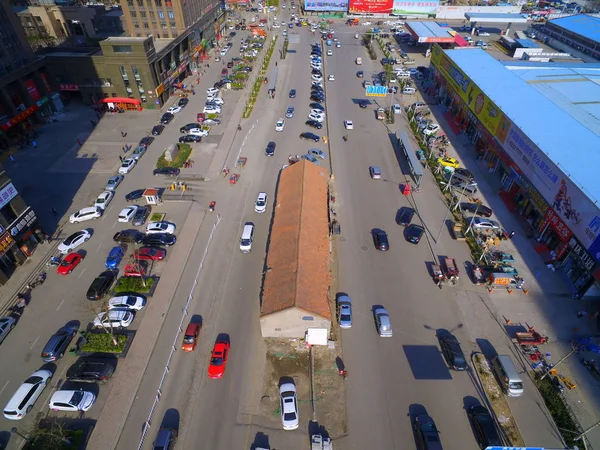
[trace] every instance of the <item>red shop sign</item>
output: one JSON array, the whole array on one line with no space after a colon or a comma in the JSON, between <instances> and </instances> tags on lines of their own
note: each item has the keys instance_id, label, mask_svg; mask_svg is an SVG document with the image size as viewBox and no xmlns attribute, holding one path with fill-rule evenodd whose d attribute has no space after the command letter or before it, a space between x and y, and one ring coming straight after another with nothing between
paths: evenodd
<instances>
[{"instance_id":1,"label":"red shop sign","mask_svg":"<svg viewBox=\"0 0 600 450\"><path fill-rule=\"evenodd\" d=\"M572 234L571 230L567 226L559 216L552 208L548 208L546 216L546 220L550 225L559 237L563 242L567 241L571 238Z\"/></svg>"},{"instance_id":2,"label":"red shop sign","mask_svg":"<svg viewBox=\"0 0 600 450\"><path fill-rule=\"evenodd\" d=\"M59 84L59 89L63 91L79 91L79 89L78 85L74 84Z\"/></svg>"},{"instance_id":3,"label":"red shop sign","mask_svg":"<svg viewBox=\"0 0 600 450\"><path fill-rule=\"evenodd\" d=\"M40 108L37 105L33 105L27 109L3 124L0 127L4 132L9 129L16 124L20 122L31 115Z\"/></svg>"}]
</instances>

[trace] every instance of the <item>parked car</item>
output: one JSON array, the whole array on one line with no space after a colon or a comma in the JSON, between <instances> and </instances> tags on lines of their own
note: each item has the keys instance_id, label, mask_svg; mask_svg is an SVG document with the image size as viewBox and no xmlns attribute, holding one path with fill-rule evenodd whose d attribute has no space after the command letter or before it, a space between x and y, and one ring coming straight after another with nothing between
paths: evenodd
<instances>
[{"instance_id":1,"label":"parked car","mask_svg":"<svg viewBox=\"0 0 600 450\"><path fill-rule=\"evenodd\" d=\"M185 98L181 98L178 102L178 106L181 106L179 107L183 108L188 105L189 101L189 98L183 97Z\"/></svg>"},{"instance_id":2,"label":"parked car","mask_svg":"<svg viewBox=\"0 0 600 450\"><path fill-rule=\"evenodd\" d=\"M299 137L304 140L309 140L314 142L318 142L320 141L320 137L313 133L307 132L303 132L305 133L301 133Z\"/></svg>"},{"instance_id":3,"label":"parked car","mask_svg":"<svg viewBox=\"0 0 600 450\"><path fill-rule=\"evenodd\" d=\"M114 309L106 312L101 312L96 315L93 322L94 327L101 328L126 328L133 322L134 318L134 313L130 311L126 310L120 310Z\"/></svg>"},{"instance_id":4,"label":"parked car","mask_svg":"<svg viewBox=\"0 0 600 450\"><path fill-rule=\"evenodd\" d=\"M467 370L468 366L464 353L456 337L448 332L449 333L438 333L438 339L442 353L448 364L453 370L460 371Z\"/></svg>"},{"instance_id":5,"label":"parked car","mask_svg":"<svg viewBox=\"0 0 600 450\"><path fill-rule=\"evenodd\" d=\"M108 302L108 310L117 309L138 311L144 308L146 304L146 300L144 297L137 295L126 295L122 296L112 297Z\"/></svg>"},{"instance_id":6,"label":"parked car","mask_svg":"<svg viewBox=\"0 0 600 450\"><path fill-rule=\"evenodd\" d=\"M302 156L301 154L301 159L306 160L314 164L319 165L320 165L319 161L314 156L307 154L303 154Z\"/></svg>"},{"instance_id":7,"label":"parked car","mask_svg":"<svg viewBox=\"0 0 600 450\"><path fill-rule=\"evenodd\" d=\"M66 380L73 382L90 382L94 383L98 382L103 383L110 379L113 375L117 366L117 358L103 354L96 355L80 357L66 372Z\"/></svg>"},{"instance_id":8,"label":"parked car","mask_svg":"<svg viewBox=\"0 0 600 450\"><path fill-rule=\"evenodd\" d=\"M188 123L180 128L180 133L186 133L190 131L191 129L200 128L201 128L201 124L199 123Z\"/></svg>"},{"instance_id":9,"label":"parked car","mask_svg":"<svg viewBox=\"0 0 600 450\"><path fill-rule=\"evenodd\" d=\"M78 323L72 322L60 328L57 332L52 335L44 347L41 353L41 357L44 362L52 362L62 358L70 343L73 338L77 333L79 328Z\"/></svg>"},{"instance_id":10,"label":"parked car","mask_svg":"<svg viewBox=\"0 0 600 450\"><path fill-rule=\"evenodd\" d=\"M4 340L11 330L15 327L16 323L16 322L15 318L11 317L0 317L0 344Z\"/></svg>"},{"instance_id":11,"label":"parked car","mask_svg":"<svg viewBox=\"0 0 600 450\"><path fill-rule=\"evenodd\" d=\"M20 385L6 405L3 412L5 418L11 420L21 420L32 410L35 403L45 388L51 381L53 374L50 370L41 369L34 372Z\"/></svg>"},{"instance_id":12,"label":"parked car","mask_svg":"<svg viewBox=\"0 0 600 450\"><path fill-rule=\"evenodd\" d=\"M308 126L317 129L322 129L323 127L323 125L321 123L314 120L307 120L304 124Z\"/></svg>"},{"instance_id":13,"label":"parked car","mask_svg":"<svg viewBox=\"0 0 600 450\"><path fill-rule=\"evenodd\" d=\"M123 181L124 177L121 175L116 175L109 178L105 187L105 190L112 191L116 190L119 184Z\"/></svg>"},{"instance_id":14,"label":"parked car","mask_svg":"<svg viewBox=\"0 0 600 450\"><path fill-rule=\"evenodd\" d=\"M147 149L147 147L140 145L133 150L131 157L137 161L141 158L146 151Z\"/></svg>"},{"instance_id":15,"label":"parked car","mask_svg":"<svg viewBox=\"0 0 600 450\"><path fill-rule=\"evenodd\" d=\"M64 257L57 268L57 273L61 275L66 275L71 273L75 268L83 259L83 255L79 253L70 253Z\"/></svg>"},{"instance_id":16,"label":"parked car","mask_svg":"<svg viewBox=\"0 0 600 450\"><path fill-rule=\"evenodd\" d=\"M152 128L151 133L153 136L157 136L161 134L164 131L165 127L164 125L156 125Z\"/></svg>"},{"instance_id":17,"label":"parked car","mask_svg":"<svg viewBox=\"0 0 600 450\"><path fill-rule=\"evenodd\" d=\"M299 415L298 411L296 387L293 383L282 383L279 389L280 393L280 408L282 423L283 430L296 430L299 426Z\"/></svg>"},{"instance_id":18,"label":"parked car","mask_svg":"<svg viewBox=\"0 0 600 450\"><path fill-rule=\"evenodd\" d=\"M424 414L416 417L414 424L415 434L420 448L424 450L442 450L442 446L437 428L432 418Z\"/></svg>"},{"instance_id":19,"label":"parked car","mask_svg":"<svg viewBox=\"0 0 600 450\"><path fill-rule=\"evenodd\" d=\"M97 198L95 202L94 206L103 210L105 210L108 205L109 205L111 201L114 196L114 192L112 191L103 191Z\"/></svg>"},{"instance_id":20,"label":"parked car","mask_svg":"<svg viewBox=\"0 0 600 450\"><path fill-rule=\"evenodd\" d=\"M122 209L118 216L118 222L124 223L128 223L133 217L135 213L139 208L138 206L134 205Z\"/></svg>"},{"instance_id":21,"label":"parked car","mask_svg":"<svg viewBox=\"0 0 600 450\"><path fill-rule=\"evenodd\" d=\"M467 413L472 425L476 440L482 450L488 447L503 447L504 444L500 436L494 420L486 408L481 405L474 405L467 410Z\"/></svg>"},{"instance_id":22,"label":"parked car","mask_svg":"<svg viewBox=\"0 0 600 450\"><path fill-rule=\"evenodd\" d=\"M113 240L114 242L127 244L132 243L140 243L145 235L137 230L131 229L127 229L118 232L113 235Z\"/></svg>"},{"instance_id":23,"label":"parked car","mask_svg":"<svg viewBox=\"0 0 600 450\"><path fill-rule=\"evenodd\" d=\"M455 158L447 157L441 157L437 159L438 164L442 166L447 167L458 168L460 164Z\"/></svg>"},{"instance_id":24,"label":"parked car","mask_svg":"<svg viewBox=\"0 0 600 450\"><path fill-rule=\"evenodd\" d=\"M163 114L160 119L160 124L165 125L167 125L173 120L174 116L173 114L166 112L168 113Z\"/></svg>"},{"instance_id":25,"label":"parked car","mask_svg":"<svg viewBox=\"0 0 600 450\"><path fill-rule=\"evenodd\" d=\"M325 107L319 103L315 103L317 102L313 103L310 103L309 107L313 110L317 110L321 112L323 112L325 111Z\"/></svg>"},{"instance_id":26,"label":"parked car","mask_svg":"<svg viewBox=\"0 0 600 450\"><path fill-rule=\"evenodd\" d=\"M308 154L318 158L321 159L326 159L326 155L322 150L313 148L311 149L309 149Z\"/></svg>"},{"instance_id":27,"label":"parked car","mask_svg":"<svg viewBox=\"0 0 600 450\"><path fill-rule=\"evenodd\" d=\"M167 109L166 113L172 114L176 114L180 112L183 108L182 107L178 105L175 105Z\"/></svg>"},{"instance_id":28,"label":"parked car","mask_svg":"<svg viewBox=\"0 0 600 450\"><path fill-rule=\"evenodd\" d=\"M138 161L134 158L128 158L123 160L121 165L118 170L119 174L127 174L131 172L135 166L137 162Z\"/></svg>"},{"instance_id":29,"label":"parked car","mask_svg":"<svg viewBox=\"0 0 600 450\"><path fill-rule=\"evenodd\" d=\"M410 224L405 230L405 236L407 241L416 245L419 243L424 233L424 227L414 224Z\"/></svg>"},{"instance_id":30,"label":"parked car","mask_svg":"<svg viewBox=\"0 0 600 450\"><path fill-rule=\"evenodd\" d=\"M65 411L70 412L87 411L92 407L96 400L95 394L89 391L81 390L59 390L53 394L49 402L49 408L54 411Z\"/></svg>"},{"instance_id":31,"label":"parked car","mask_svg":"<svg viewBox=\"0 0 600 450\"><path fill-rule=\"evenodd\" d=\"M493 213L492 209L486 206L481 204L471 203L461 203L461 210L470 212L477 215L488 218L491 217L492 213Z\"/></svg>"},{"instance_id":32,"label":"parked car","mask_svg":"<svg viewBox=\"0 0 600 450\"><path fill-rule=\"evenodd\" d=\"M372 233L373 238L375 247L376 249L381 251L385 251L389 250L389 242L387 234L383 230L375 229Z\"/></svg>"},{"instance_id":33,"label":"parked car","mask_svg":"<svg viewBox=\"0 0 600 450\"><path fill-rule=\"evenodd\" d=\"M98 300L104 297L108 292L116 280L117 276L117 272L114 270L106 270L94 279L91 284L87 291L86 296L87 300Z\"/></svg>"},{"instance_id":34,"label":"parked car","mask_svg":"<svg viewBox=\"0 0 600 450\"><path fill-rule=\"evenodd\" d=\"M72 251L79 246L88 241L91 237L91 233L87 230L82 230L72 234L63 241L57 248L58 252L62 254L66 254Z\"/></svg>"},{"instance_id":35,"label":"parked car","mask_svg":"<svg viewBox=\"0 0 600 450\"><path fill-rule=\"evenodd\" d=\"M476 217L468 218L467 217L466 222L476 229L492 229L499 230L501 226L495 221L484 218Z\"/></svg>"},{"instance_id":36,"label":"parked car","mask_svg":"<svg viewBox=\"0 0 600 450\"><path fill-rule=\"evenodd\" d=\"M146 226L146 235L160 233L173 234L176 229L176 225L172 223L164 221L158 222L152 222Z\"/></svg>"},{"instance_id":37,"label":"parked car","mask_svg":"<svg viewBox=\"0 0 600 450\"><path fill-rule=\"evenodd\" d=\"M141 260L139 261L145 260L160 261L164 259L166 255L166 250L160 248L152 247L142 247L134 251L133 255L134 259Z\"/></svg>"},{"instance_id":38,"label":"parked car","mask_svg":"<svg viewBox=\"0 0 600 450\"><path fill-rule=\"evenodd\" d=\"M170 234L161 233L158 233L145 236L142 241L143 245L150 246L171 246L175 244L177 239L174 235Z\"/></svg>"},{"instance_id":39,"label":"parked car","mask_svg":"<svg viewBox=\"0 0 600 450\"><path fill-rule=\"evenodd\" d=\"M146 136L141 139L138 144L140 146L148 147L150 145L154 142L155 138L151 136Z\"/></svg>"},{"instance_id":40,"label":"parked car","mask_svg":"<svg viewBox=\"0 0 600 450\"><path fill-rule=\"evenodd\" d=\"M414 209L409 207L403 207L399 209L397 214L396 221L399 225L405 226L405 227L410 225L415 213Z\"/></svg>"},{"instance_id":41,"label":"parked car","mask_svg":"<svg viewBox=\"0 0 600 450\"><path fill-rule=\"evenodd\" d=\"M337 300L338 310L338 319L340 328L347 329L352 328L352 303L350 297L346 295L340 295Z\"/></svg>"},{"instance_id":42,"label":"parked car","mask_svg":"<svg viewBox=\"0 0 600 450\"><path fill-rule=\"evenodd\" d=\"M145 189L139 189L132 191L125 196L126 202L130 202L134 201L143 197L143 192L144 194Z\"/></svg>"},{"instance_id":43,"label":"parked car","mask_svg":"<svg viewBox=\"0 0 600 450\"><path fill-rule=\"evenodd\" d=\"M181 173L179 168L169 167L161 167L163 168L158 168L153 171L153 175L158 176L162 175L164 176L168 176L172 177L173 176L177 176Z\"/></svg>"}]
</instances>

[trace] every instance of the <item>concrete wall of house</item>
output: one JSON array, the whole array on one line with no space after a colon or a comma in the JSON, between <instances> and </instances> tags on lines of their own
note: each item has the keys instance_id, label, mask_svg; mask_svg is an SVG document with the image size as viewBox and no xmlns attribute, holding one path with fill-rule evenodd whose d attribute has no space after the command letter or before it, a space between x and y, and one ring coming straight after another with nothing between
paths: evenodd
<instances>
[{"instance_id":1,"label":"concrete wall of house","mask_svg":"<svg viewBox=\"0 0 600 450\"><path fill-rule=\"evenodd\" d=\"M271 337L290 338L304 338L306 332L309 327L326 328L329 334L331 327L331 321L318 316L296 308L290 308L279 312L260 317L261 332L263 338ZM312 318L311 321L306 319Z\"/></svg>"}]
</instances>

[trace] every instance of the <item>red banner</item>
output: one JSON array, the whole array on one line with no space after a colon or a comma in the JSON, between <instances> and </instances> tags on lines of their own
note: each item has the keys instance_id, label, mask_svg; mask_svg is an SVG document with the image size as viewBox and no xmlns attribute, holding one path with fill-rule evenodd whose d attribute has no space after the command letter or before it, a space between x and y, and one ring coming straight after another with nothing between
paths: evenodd
<instances>
[{"instance_id":1,"label":"red banner","mask_svg":"<svg viewBox=\"0 0 600 450\"><path fill-rule=\"evenodd\" d=\"M572 232L560 217L554 210L553 208L548 208L545 219L544 224L548 223L563 242L569 241L572 235Z\"/></svg>"},{"instance_id":2,"label":"red banner","mask_svg":"<svg viewBox=\"0 0 600 450\"><path fill-rule=\"evenodd\" d=\"M391 14L393 7L393 0L350 0L349 7L349 13L380 13Z\"/></svg>"},{"instance_id":3,"label":"red banner","mask_svg":"<svg viewBox=\"0 0 600 450\"><path fill-rule=\"evenodd\" d=\"M41 96L36 86L34 81L30 79L24 81L24 84L32 100L36 102L40 100Z\"/></svg>"},{"instance_id":4,"label":"red banner","mask_svg":"<svg viewBox=\"0 0 600 450\"><path fill-rule=\"evenodd\" d=\"M59 84L59 89L62 91L79 91L79 89L78 85L72 84Z\"/></svg>"},{"instance_id":5,"label":"red banner","mask_svg":"<svg viewBox=\"0 0 600 450\"><path fill-rule=\"evenodd\" d=\"M28 108L24 111L14 117L0 126L0 127L4 132L13 126L31 115L40 108L36 105L32 105L32 106Z\"/></svg>"}]
</instances>

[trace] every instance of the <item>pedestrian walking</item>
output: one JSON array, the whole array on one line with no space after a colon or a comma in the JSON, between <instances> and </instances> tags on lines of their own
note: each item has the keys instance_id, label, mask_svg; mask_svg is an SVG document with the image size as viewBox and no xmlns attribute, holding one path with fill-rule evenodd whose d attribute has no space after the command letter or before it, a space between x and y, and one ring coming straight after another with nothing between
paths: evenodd
<instances>
[{"instance_id":1,"label":"pedestrian walking","mask_svg":"<svg viewBox=\"0 0 600 450\"><path fill-rule=\"evenodd\" d=\"M77 139L77 144L78 142L79 146L82 146L83 144L81 140L79 139Z\"/></svg>"},{"instance_id":2,"label":"pedestrian walking","mask_svg":"<svg viewBox=\"0 0 600 450\"><path fill-rule=\"evenodd\" d=\"M121 130L121 134L124 139L127 135L127 133L122 131Z\"/></svg>"},{"instance_id":3,"label":"pedestrian walking","mask_svg":"<svg viewBox=\"0 0 600 450\"><path fill-rule=\"evenodd\" d=\"M511 231L509 235L509 239L512 239L515 234L515 231Z\"/></svg>"},{"instance_id":4,"label":"pedestrian walking","mask_svg":"<svg viewBox=\"0 0 600 450\"><path fill-rule=\"evenodd\" d=\"M54 216L58 216L58 214L57 210L53 207L52 209L51 207L51 210Z\"/></svg>"},{"instance_id":5,"label":"pedestrian walking","mask_svg":"<svg viewBox=\"0 0 600 450\"><path fill-rule=\"evenodd\" d=\"M51 238L49 234L48 233L44 233L44 237L45 241L49 243L51 242Z\"/></svg>"},{"instance_id":6,"label":"pedestrian walking","mask_svg":"<svg viewBox=\"0 0 600 450\"><path fill-rule=\"evenodd\" d=\"M123 156L119 155L119 158L122 163L124 159Z\"/></svg>"},{"instance_id":7,"label":"pedestrian walking","mask_svg":"<svg viewBox=\"0 0 600 450\"><path fill-rule=\"evenodd\" d=\"M195 90L192 89L192 95L195 95Z\"/></svg>"},{"instance_id":8,"label":"pedestrian walking","mask_svg":"<svg viewBox=\"0 0 600 450\"><path fill-rule=\"evenodd\" d=\"M578 318L582 318L586 316L588 314L586 310L582 310L578 312L577 316Z\"/></svg>"}]
</instances>

